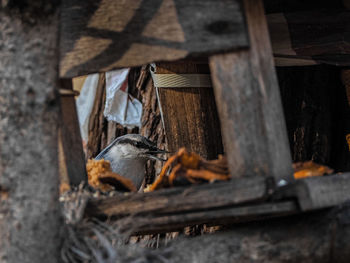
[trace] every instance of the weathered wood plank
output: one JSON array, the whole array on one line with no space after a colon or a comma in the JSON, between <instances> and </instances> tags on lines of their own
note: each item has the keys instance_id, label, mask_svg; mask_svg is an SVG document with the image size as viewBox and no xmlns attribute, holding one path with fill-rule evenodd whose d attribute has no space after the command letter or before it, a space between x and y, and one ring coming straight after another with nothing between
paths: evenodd
<instances>
[{"instance_id":1,"label":"weathered wood plank","mask_svg":"<svg viewBox=\"0 0 350 263\"><path fill-rule=\"evenodd\" d=\"M330 262L345 263L349 262L350 256L350 227L349 223L350 217L350 213L349 205L340 209L329 210L281 218L240 225L218 233L190 238L179 238L168 244L163 248L157 249L157 254L161 253L170 261L174 263L182 263L199 262L203 263L222 262L254 263L261 262L281 263L310 262L326 263Z\"/></svg>"},{"instance_id":2,"label":"weathered wood plank","mask_svg":"<svg viewBox=\"0 0 350 263\"><path fill-rule=\"evenodd\" d=\"M81 138L79 125L76 108L75 100L73 96L61 96L61 130L60 134L64 153L64 157L66 164L69 180L71 185L76 186L86 179L85 157L84 155L82 142ZM61 79L61 88L64 89L72 90L72 81L69 79Z\"/></svg>"},{"instance_id":3,"label":"weathered wood plank","mask_svg":"<svg viewBox=\"0 0 350 263\"><path fill-rule=\"evenodd\" d=\"M87 212L89 216L105 216L122 217L134 214L142 215L146 214L159 215L167 213L204 210L247 203L266 199L269 192L269 187L264 177L250 177L252 178L234 179L229 182L224 182L208 185L204 185L189 187L183 187L167 189L148 193L132 195L111 197L100 200L90 200L88 205Z\"/></svg>"},{"instance_id":4,"label":"weathered wood plank","mask_svg":"<svg viewBox=\"0 0 350 263\"><path fill-rule=\"evenodd\" d=\"M216 159L218 155L223 153L223 149L221 135L219 119L217 113L214 96L212 88L204 87L188 87L178 88L158 88L159 98L163 115L164 127L167 140L168 150L174 152L183 146L189 151L197 153L206 159ZM206 59L202 61L194 60L184 60L179 62L165 63L157 63L157 74L210 74L209 67Z\"/></svg>"},{"instance_id":5,"label":"weathered wood plank","mask_svg":"<svg viewBox=\"0 0 350 263\"><path fill-rule=\"evenodd\" d=\"M219 52L248 46L248 42L243 17L239 0L224 0L220 1L206 0L150 0L146 1L138 0L123 1L103 0L98 1L92 0L85 1L71 0L64 0L61 18L60 54L61 52L60 71L60 77L72 77L94 72L106 71L115 68L142 65L150 62L176 60L194 54Z\"/></svg>"},{"instance_id":6,"label":"weathered wood plank","mask_svg":"<svg viewBox=\"0 0 350 263\"><path fill-rule=\"evenodd\" d=\"M270 31L273 51L278 66L308 65L324 63L340 66L350 66L350 40L349 35L350 29L349 25L350 19L350 11L343 8L327 8L323 9L317 6L320 10L306 11L303 8L302 11L281 13L267 15L267 20ZM327 1L330 3L338 1Z\"/></svg>"},{"instance_id":7,"label":"weathered wood plank","mask_svg":"<svg viewBox=\"0 0 350 263\"><path fill-rule=\"evenodd\" d=\"M298 180L288 186L275 189L271 183L260 176L249 178L234 179L230 182L220 183L212 185L205 185L187 188L177 188L162 190L150 193L108 198L100 200L90 200L87 207L86 214L90 217L107 217L117 221L120 230L141 234L145 234L175 231L187 226L199 224L219 225L253 221L279 216L285 216L306 211L313 211L338 206L350 200L350 173L344 174L309 178Z\"/></svg>"},{"instance_id":8,"label":"weathered wood plank","mask_svg":"<svg viewBox=\"0 0 350 263\"><path fill-rule=\"evenodd\" d=\"M340 205L345 202L350 200L350 173L346 173L342 174L337 174L319 177L314 177L297 180L295 184L284 190L282 190L282 197L297 197L299 203L302 210L305 211L320 209Z\"/></svg>"},{"instance_id":9,"label":"weathered wood plank","mask_svg":"<svg viewBox=\"0 0 350 263\"><path fill-rule=\"evenodd\" d=\"M221 225L260 220L280 216L284 216L297 213L299 212L296 202L292 201L284 201L286 202L273 203L269 203L239 207L214 210L184 213L179 215L172 215L156 216L152 215L142 216L131 216L117 221L121 231L132 231L137 234L147 234L167 232L175 231L183 229L184 227L198 224Z\"/></svg>"},{"instance_id":10,"label":"weathered wood plank","mask_svg":"<svg viewBox=\"0 0 350 263\"><path fill-rule=\"evenodd\" d=\"M244 5L246 14L251 47L249 50L243 50L225 55L212 55L209 60L217 106L221 123L225 150L227 155L232 176L241 176L257 174L275 177L276 181L283 179L287 181L293 181L291 159L283 113L270 44L263 7L261 1L251 0L245 0Z\"/></svg>"}]
</instances>

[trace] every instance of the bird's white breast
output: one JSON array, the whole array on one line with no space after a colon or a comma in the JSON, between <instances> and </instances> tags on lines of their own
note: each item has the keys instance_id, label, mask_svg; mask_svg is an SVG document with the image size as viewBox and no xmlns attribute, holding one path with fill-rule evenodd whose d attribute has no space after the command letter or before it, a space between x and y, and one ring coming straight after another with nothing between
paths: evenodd
<instances>
[{"instance_id":1,"label":"bird's white breast","mask_svg":"<svg viewBox=\"0 0 350 263\"><path fill-rule=\"evenodd\" d=\"M127 145L122 145L117 147L113 147L105 156L105 159L111 161L111 167L112 171L129 179L132 180L138 190L141 186L144 178L146 160L137 156L132 154L130 147Z\"/></svg>"}]
</instances>

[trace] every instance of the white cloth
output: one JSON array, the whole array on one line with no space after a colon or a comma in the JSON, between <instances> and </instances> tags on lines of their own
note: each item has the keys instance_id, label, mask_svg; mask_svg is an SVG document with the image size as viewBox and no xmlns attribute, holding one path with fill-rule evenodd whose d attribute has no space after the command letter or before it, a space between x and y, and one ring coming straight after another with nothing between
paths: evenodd
<instances>
[{"instance_id":1,"label":"white cloth","mask_svg":"<svg viewBox=\"0 0 350 263\"><path fill-rule=\"evenodd\" d=\"M90 115L93 108L96 94L97 86L98 86L99 74L90 74L86 79L80 92L80 94L76 100L77 113L78 115L80 129L81 135L83 141L86 142L88 141L88 128Z\"/></svg>"},{"instance_id":2,"label":"white cloth","mask_svg":"<svg viewBox=\"0 0 350 263\"><path fill-rule=\"evenodd\" d=\"M121 69L108 72L106 72L106 101L105 105L104 114L108 121L113 121L118 123L129 128L137 127L141 127L142 103L138 100L131 97L128 93L128 79L129 69Z\"/></svg>"}]
</instances>

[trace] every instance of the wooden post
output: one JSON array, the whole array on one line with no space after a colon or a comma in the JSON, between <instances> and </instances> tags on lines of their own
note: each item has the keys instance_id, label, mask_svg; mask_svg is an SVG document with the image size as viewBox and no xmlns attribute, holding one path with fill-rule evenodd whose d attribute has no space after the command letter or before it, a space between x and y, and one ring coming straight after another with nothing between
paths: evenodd
<instances>
[{"instance_id":1,"label":"wooden post","mask_svg":"<svg viewBox=\"0 0 350 263\"><path fill-rule=\"evenodd\" d=\"M60 256L62 225L58 188L59 183L57 149L57 136L59 116L58 81L57 77L58 57L59 2L45 2L40 1L22 2L2 1L0 5L0 234L0 263L26 263L41 262L54 263L61 262Z\"/></svg>"},{"instance_id":2,"label":"wooden post","mask_svg":"<svg viewBox=\"0 0 350 263\"><path fill-rule=\"evenodd\" d=\"M265 18L263 5L261 0L245 0L244 5L250 39L250 48L223 55L214 55L209 58L214 86L214 90L220 118L225 149L228 157L230 171L235 178L248 175L259 174L263 176L273 176L276 180L284 179L288 181L292 180L291 158L277 80L275 72L272 52Z\"/></svg>"},{"instance_id":3,"label":"wooden post","mask_svg":"<svg viewBox=\"0 0 350 263\"><path fill-rule=\"evenodd\" d=\"M163 114L166 137L169 151L175 151L184 146L190 151L196 152L205 158L212 159L216 158L218 154L223 152L219 120L218 117L212 88L204 87L187 87L181 88L159 88L159 98L161 105ZM182 61L169 63L157 63L157 73L162 74L192 74L196 73L205 74L210 74L207 61L202 62L187 60Z\"/></svg>"},{"instance_id":4,"label":"wooden post","mask_svg":"<svg viewBox=\"0 0 350 263\"><path fill-rule=\"evenodd\" d=\"M85 159L81 137L74 96L66 96L62 95L61 98L61 138L63 149L65 162L68 174L70 184L73 186L76 186L86 179ZM63 89L72 90L72 79L61 79L61 88Z\"/></svg>"}]
</instances>

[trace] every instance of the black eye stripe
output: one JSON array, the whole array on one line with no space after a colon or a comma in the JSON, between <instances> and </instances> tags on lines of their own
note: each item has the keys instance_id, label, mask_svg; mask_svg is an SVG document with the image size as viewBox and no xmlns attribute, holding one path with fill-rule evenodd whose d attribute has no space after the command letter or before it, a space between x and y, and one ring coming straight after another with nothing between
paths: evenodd
<instances>
[{"instance_id":1,"label":"black eye stripe","mask_svg":"<svg viewBox=\"0 0 350 263\"><path fill-rule=\"evenodd\" d=\"M146 142L148 143L133 140L129 139L126 139L119 141L118 144L130 144L138 148L147 149L153 150L156 149L156 146L151 144L151 143Z\"/></svg>"}]
</instances>

